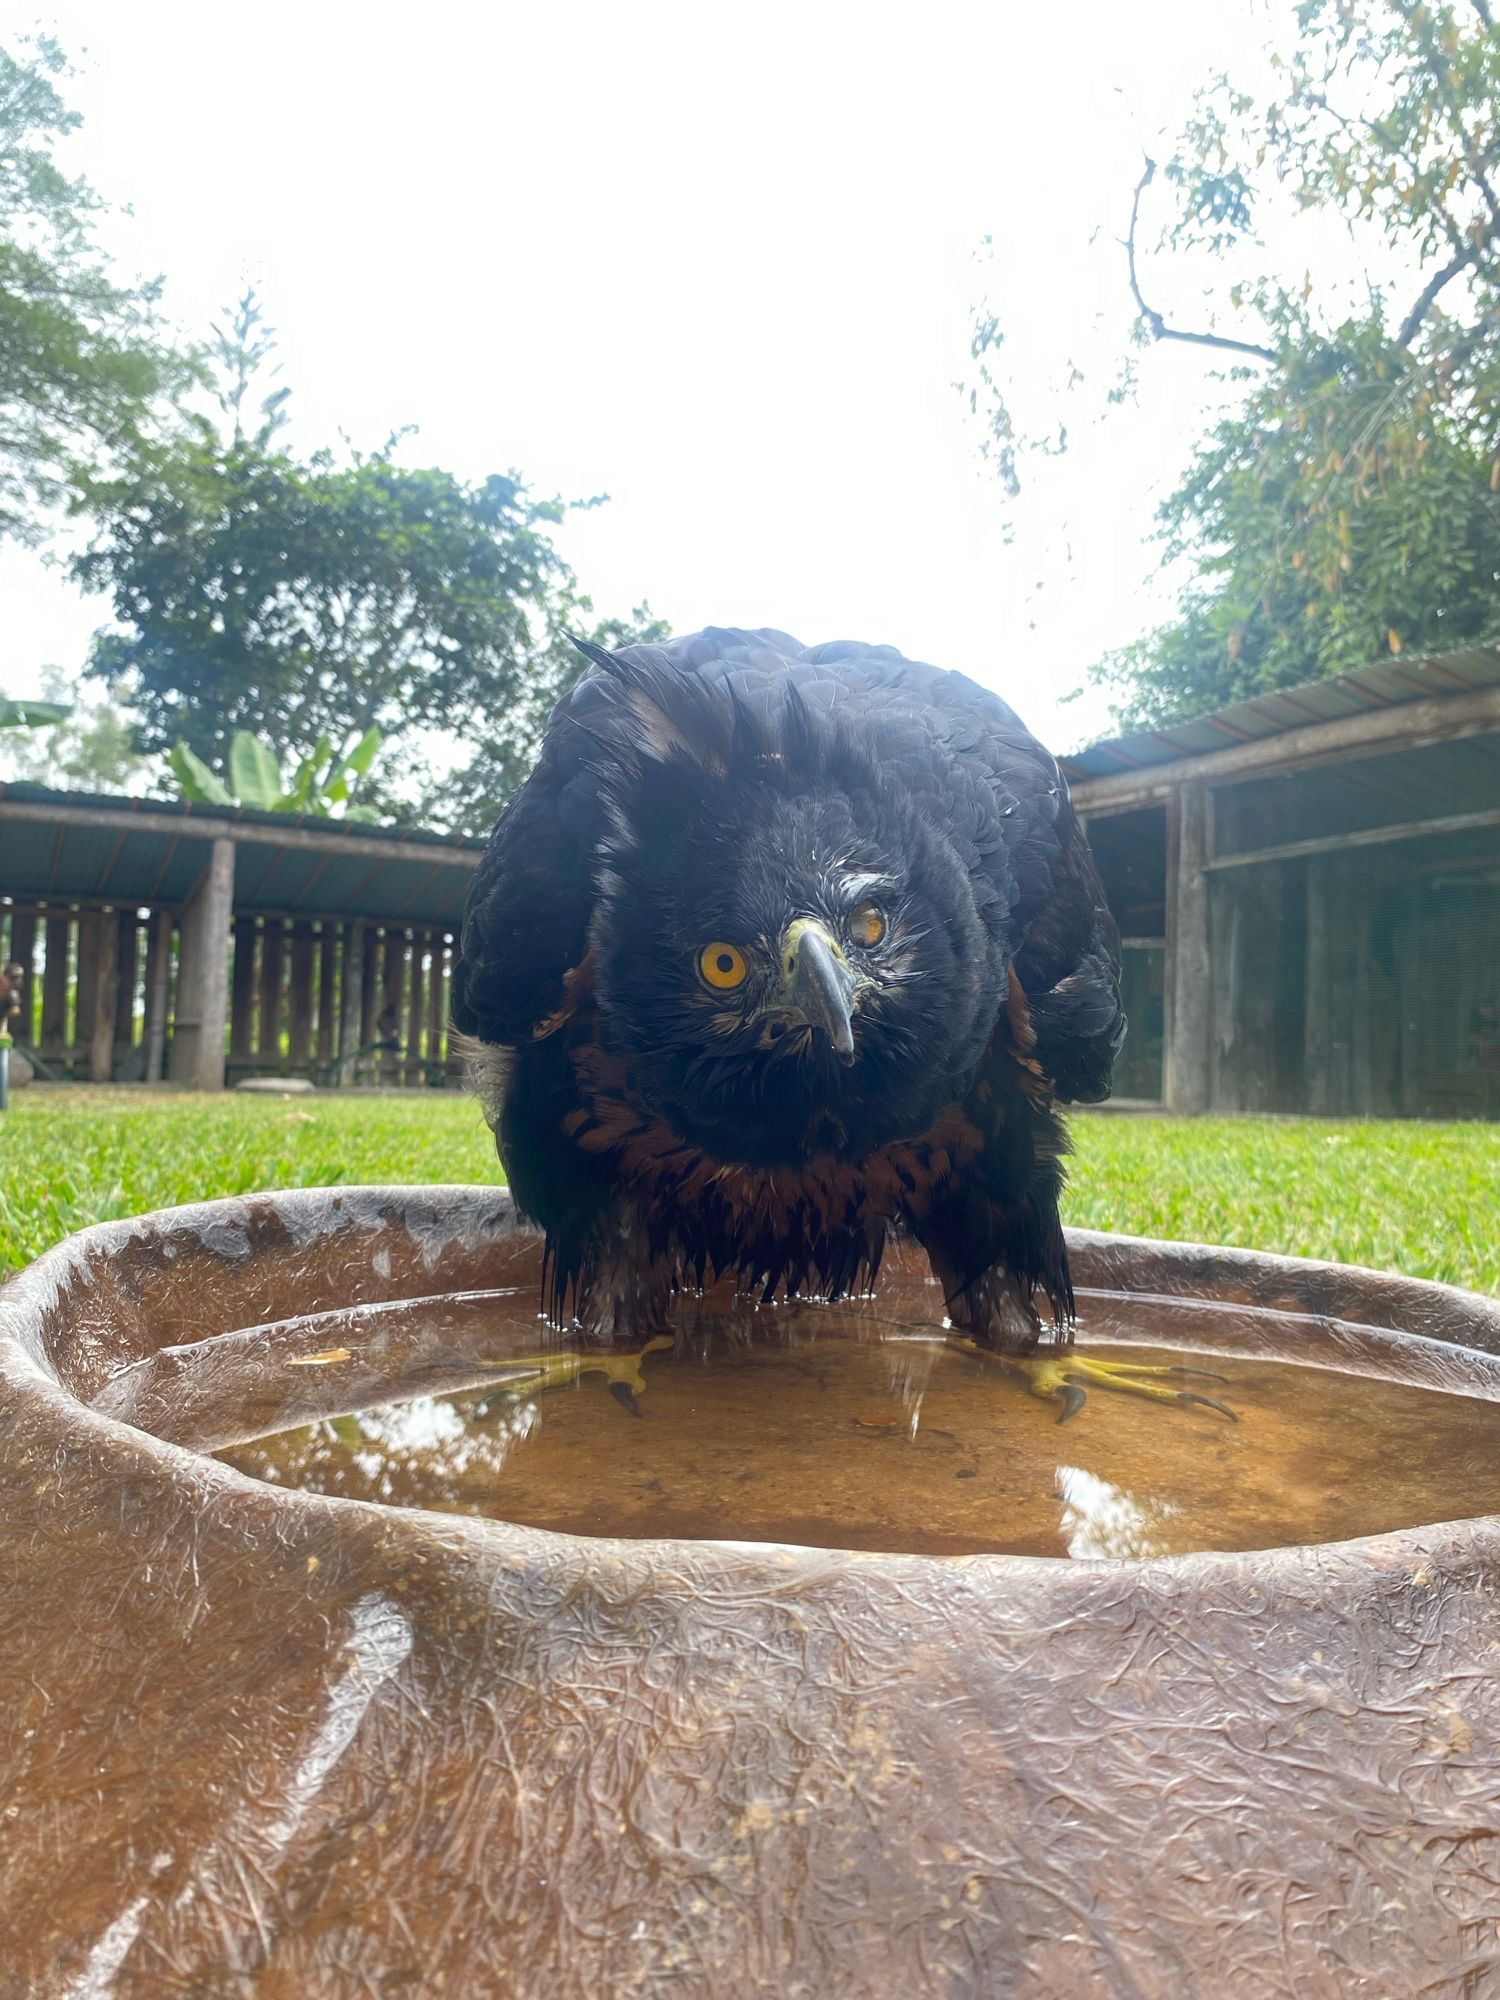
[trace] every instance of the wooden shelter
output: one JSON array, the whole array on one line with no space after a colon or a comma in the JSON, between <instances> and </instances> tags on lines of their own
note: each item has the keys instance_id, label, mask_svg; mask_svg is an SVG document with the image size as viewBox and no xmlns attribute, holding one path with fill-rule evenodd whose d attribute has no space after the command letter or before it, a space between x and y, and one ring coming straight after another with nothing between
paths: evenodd
<instances>
[{"instance_id":1,"label":"wooden shelter","mask_svg":"<svg viewBox=\"0 0 1500 2000\"><path fill-rule=\"evenodd\" d=\"M34 1051L46 1075L62 1079L168 1080L213 1089L257 1074L414 1084L442 1079L448 1070L447 990L465 890L484 843L426 832L150 800L54 792L26 784L0 784L0 955L20 962L28 974L19 1040Z\"/></svg>"},{"instance_id":2,"label":"wooden shelter","mask_svg":"<svg viewBox=\"0 0 1500 2000\"><path fill-rule=\"evenodd\" d=\"M1353 1115L1500 1116L1500 649L1484 648L1416 660L1385 660L1358 672L1272 694L1166 730L1116 738L1063 761L1124 939L1125 988L1132 1029L1117 1076L1119 1094L1179 1110L1292 1111Z\"/></svg>"},{"instance_id":3,"label":"wooden shelter","mask_svg":"<svg viewBox=\"0 0 1500 2000\"><path fill-rule=\"evenodd\" d=\"M1130 1034L1117 1075L1117 1095L1174 1109L1500 1117L1500 647L1385 662L1355 673L1266 696L1163 731L1119 737L1063 761L1122 931ZM168 1079L208 1089L258 1073L417 1083L447 1074L447 987L465 890L483 843L434 834L141 800L58 793L0 784L0 952L30 972L22 1036L53 1076Z\"/></svg>"}]
</instances>

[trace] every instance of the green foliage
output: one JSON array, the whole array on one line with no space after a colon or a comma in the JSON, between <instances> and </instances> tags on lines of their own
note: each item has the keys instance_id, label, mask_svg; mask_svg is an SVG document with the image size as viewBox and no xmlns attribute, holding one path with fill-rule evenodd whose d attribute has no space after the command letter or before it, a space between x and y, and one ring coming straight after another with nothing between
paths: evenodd
<instances>
[{"instance_id":1,"label":"green foliage","mask_svg":"<svg viewBox=\"0 0 1500 2000\"><path fill-rule=\"evenodd\" d=\"M133 750L133 726L113 689L94 699L65 700L60 697L74 693L62 672L55 668L44 671L43 688L47 703L23 702L17 705L31 712L43 705L60 718L43 729L14 731L4 738L0 751L0 778L28 781L61 789L116 793L139 788L148 766Z\"/></svg>"},{"instance_id":2,"label":"green foliage","mask_svg":"<svg viewBox=\"0 0 1500 2000\"><path fill-rule=\"evenodd\" d=\"M66 719L71 713L70 705L46 700L22 698L18 699L0 698L0 728L35 728L53 725Z\"/></svg>"},{"instance_id":3,"label":"green foliage","mask_svg":"<svg viewBox=\"0 0 1500 2000\"><path fill-rule=\"evenodd\" d=\"M1458 7L1417 0L1302 0L1293 41L1269 54L1271 88L1255 94L1221 80L1207 88L1160 178L1149 160L1135 193L1125 270L1138 309L1137 344L1189 343L1230 356L1230 410L1210 431L1159 514L1165 554L1196 569L1176 620L1094 670L1116 692L1122 722L1153 725L1256 693L1354 668L1384 654L1458 647L1500 630L1500 38L1486 0ZM1294 230L1342 221L1357 262L1376 275L1354 296L1349 274L1315 253L1292 273L1268 276L1262 221L1290 198ZM1223 283L1205 326L1187 331L1147 300L1186 260L1262 274ZM1174 203L1154 247L1171 255L1147 262L1141 215L1163 185Z\"/></svg>"},{"instance_id":4,"label":"green foliage","mask_svg":"<svg viewBox=\"0 0 1500 2000\"><path fill-rule=\"evenodd\" d=\"M142 748L152 751L182 740L205 762L224 762L236 730L248 730L282 756L309 757L322 737L341 740L377 725L390 739L421 725L473 733L522 691L533 648L531 619L544 623L561 564L542 529L561 509L529 500L518 479L494 476L473 487L436 468L404 469L386 451L338 465L326 451L304 461L256 436L223 443L204 426L195 435L144 453L125 477L94 484L89 505L99 526L92 546L73 566L85 586L108 592L124 630L97 637L87 671L124 684L142 718Z\"/></svg>"},{"instance_id":5,"label":"green foliage","mask_svg":"<svg viewBox=\"0 0 1500 2000\"><path fill-rule=\"evenodd\" d=\"M237 731L231 744L229 766L234 793L243 804L254 809L269 810L280 800L283 791L279 767L273 755L260 740L247 731Z\"/></svg>"},{"instance_id":6,"label":"green foliage","mask_svg":"<svg viewBox=\"0 0 1500 2000\"><path fill-rule=\"evenodd\" d=\"M68 178L55 157L57 146L80 122L64 103L53 80L67 75L67 64L55 41L40 38L0 49L0 534L34 542L45 533L45 512L68 495L81 468L136 446L156 397L184 376L183 365L163 347L155 313L156 285L129 287L114 282L92 238L93 221L104 205L84 180Z\"/></svg>"},{"instance_id":7,"label":"green foliage","mask_svg":"<svg viewBox=\"0 0 1500 2000\"><path fill-rule=\"evenodd\" d=\"M1122 693L1128 720L1153 723L1360 666L1385 654L1458 647L1491 635L1500 623L1500 498L1493 471L1498 462L1489 384L1444 401L1435 386L1431 358L1400 348L1379 324L1345 325L1329 340L1305 336L1295 358L1253 387L1242 410L1217 426L1160 512L1168 554L1195 560L1198 574L1175 621L1106 662L1099 675Z\"/></svg>"},{"instance_id":8,"label":"green foliage","mask_svg":"<svg viewBox=\"0 0 1500 2000\"><path fill-rule=\"evenodd\" d=\"M252 385L260 373L279 374L279 365L270 361L276 345L275 331L265 320L254 286L248 288L236 305L224 312L209 342L208 359L218 385L220 408L230 420L234 442L244 441L246 408ZM254 442L263 448L287 421L286 405L291 390L284 386L272 390L258 404L260 420L254 431Z\"/></svg>"},{"instance_id":9,"label":"green foliage","mask_svg":"<svg viewBox=\"0 0 1500 2000\"><path fill-rule=\"evenodd\" d=\"M354 745L335 750L329 738L322 737L311 754L300 761L289 783L284 781L281 768L271 751L248 730L237 730L230 744L228 784L185 743L173 744L167 760L182 799L214 806L328 817L341 805L343 819L374 822L382 816L374 805L353 802L353 793L360 780L367 776L382 744L381 730L372 725Z\"/></svg>"},{"instance_id":10,"label":"green foliage","mask_svg":"<svg viewBox=\"0 0 1500 2000\"><path fill-rule=\"evenodd\" d=\"M108 592L122 630L98 635L87 672L122 686L139 715L142 748L168 751L183 793L215 803L279 801L261 809L324 810L347 799L352 776L366 777L364 813L484 831L529 764L549 710L582 665L565 634L588 629L593 609L549 537L565 506L531 499L515 474L468 484L439 469L396 464L397 437L373 455L299 457L281 442L287 390L253 395L275 345L252 290L223 319L210 348L223 428L199 418L162 443L144 446L118 475L90 482L85 499L97 531L72 571L89 588ZM470 747L469 764L454 781L424 785L420 734L426 730ZM355 749L333 770L331 745L356 739L402 746L401 783L368 773L374 749ZM644 607L632 621L610 621L591 634L606 644L665 633ZM290 757L297 774L283 786L278 765Z\"/></svg>"},{"instance_id":11,"label":"green foliage","mask_svg":"<svg viewBox=\"0 0 1500 2000\"><path fill-rule=\"evenodd\" d=\"M180 796L187 801L231 808L236 802L225 782L184 743L178 743L168 752L168 765L178 784Z\"/></svg>"}]
</instances>

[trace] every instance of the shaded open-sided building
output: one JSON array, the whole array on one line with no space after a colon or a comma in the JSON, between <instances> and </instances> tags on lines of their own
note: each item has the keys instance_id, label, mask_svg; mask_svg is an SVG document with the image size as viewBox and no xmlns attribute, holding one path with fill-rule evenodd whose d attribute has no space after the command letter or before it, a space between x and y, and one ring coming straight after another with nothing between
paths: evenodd
<instances>
[{"instance_id":1,"label":"shaded open-sided building","mask_svg":"<svg viewBox=\"0 0 1500 2000\"><path fill-rule=\"evenodd\" d=\"M160 801L53 792L23 783L0 785L0 955L20 961L28 973L19 1036L49 1076L69 1080L167 1079L210 1089L257 1074L414 1083L440 1078L448 1069L447 989L464 895L483 843L425 832Z\"/></svg>"},{"instance_id":2,"label":"shaded open-sided building","mask_svg":"<svg viewBox=\"0 0 1500 2000\"><path fill-rule=\"evenodd\" d=\"M1484 648L1411 661L1390 659L1353 673L1267 696L1161 731L1122 737L1063 760L1123 936L1129 1038L1118 1077L1119 1094L1180 1110L1293 1111L1356 1115L1500 1117L1500 650Z\"/></svg>"},{"instance_id":3,"label":"shaded open-sided building","mask_svg":"<svg viewBox=\"0 0 1500 2000\"><path fill-rule=\"evenodd\" d=\"M1117 1095L1178 1110L1295 1111L1365 1115L1500 1116L1500 648L1397 661L1241 704L1166 730L1121 737L1064 760L1122 933L1130 1034L1117 1076ZM260 1073L417 1083L448 1072L447 989L464 895L483 843L422 832L4 785L0 787L0 951L30 970L22 1034L51 1074L65 1078L167 1078L208 1088Z\"/></svg>"}]
</instances>

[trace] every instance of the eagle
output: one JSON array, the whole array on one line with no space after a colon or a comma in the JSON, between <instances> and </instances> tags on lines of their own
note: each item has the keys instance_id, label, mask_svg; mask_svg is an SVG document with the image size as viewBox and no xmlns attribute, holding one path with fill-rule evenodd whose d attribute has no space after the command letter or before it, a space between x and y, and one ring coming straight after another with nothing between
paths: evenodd
<instances>
[{"instance_id":1,"label":"eagle","mask_svg":"<svg viewBox=\"0 0 1500 2000\"><path fill-rule=\"evenodd\" d=\"M534 769L500 817L469 888L451 1001L518 1211L544 1232L544 1307L555 1325L576 1321L586 1345L640 1351L661 1344L673 1294L729 1275L759 1300L867 1293L893 1232L914 1236L928 1256L956 1336L977 1351L1033 1364L1031 1386L1076 1411L1088 1380L1172 1400L1198 1400L1127 1368L1071 1355L1074 1296L1059 1208L1068 1142L1059 1106L1104 1099L1123 1034L1117 930L1059 765L996 693L885 646L840 642L805 647L780 630L716 629L612 652L579 642L589 666L551 715Z\"/></svg>"}]
</instances>

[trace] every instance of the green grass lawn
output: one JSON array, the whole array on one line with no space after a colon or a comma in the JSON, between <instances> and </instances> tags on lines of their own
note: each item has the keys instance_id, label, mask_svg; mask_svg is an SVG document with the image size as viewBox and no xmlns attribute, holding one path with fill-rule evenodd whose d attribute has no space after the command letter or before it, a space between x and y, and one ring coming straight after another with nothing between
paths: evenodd
<instances>
[{"instance_id":1,"label":"green grass lawn","mask_svg":"<svg viewBox=\"0 0 1500 2000\"><path fill-rule=\"evenodd\" d=\"M1359 1262L1500 1292L1500 1125L1088 1116L1075 1119L1076 1151L1064 1217L1074 1225L1240 1245ZM493 1182L499 1177L490 1136L475 1104L456 1093L287 1099L33 1088L18 1093L0 1128L0 1268L14 1268L72 1229L163 1205L260 1189L361 1182Z\"/></svg>"}]
</instances>

